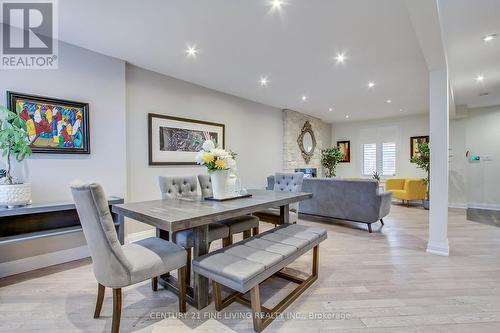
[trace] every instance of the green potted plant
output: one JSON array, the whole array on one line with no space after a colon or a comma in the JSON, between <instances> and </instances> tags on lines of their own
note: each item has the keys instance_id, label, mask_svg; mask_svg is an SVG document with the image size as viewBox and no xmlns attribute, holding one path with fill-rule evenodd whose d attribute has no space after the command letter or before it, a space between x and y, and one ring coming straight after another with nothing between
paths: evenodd
<instances>
[{"instance_id":1,"label":"green potted plant","mask_svg":"<svg viewBox=\"0 0 500 333\"><path fill-rule=\"evenodd\" d=\"M377 184L378 182L379 184L381 179L379 174L376 170L375 173L374 171L372 177L376 182L377 180Z\"/></svg>"},{"instance_id":2,"label":"green potted plant","mask_svg":"<svg viewBox=\"0 0 500 333\"><path fill-rule=\"evenodd\" d=\"M336 177L335 169L336 169L337 164L345 158L345 157L344 153L340 151L338 147L334 147L330 148L322 149L321 154L321 162L322 166L326 169L326 176L329 177Z\"/></svg>"},{"instance_id":3,"label":"green potted plant","mask_svg":"<svg viewBox=\"0 0 500 333\"><path fill-rule=\"evenodd\" d=\"M0 206L6 206L11 207L25 205L31 202L31 184L22 182L22 180L12 175L12 171L13 163L21 162L32 153L28 136L25 129L26 127L25 121L17 114L0 105L0 151L5 161L5 176L0 179Z\"/></svg>"},{"instance_id":4,"label":"green potted plant","mask_svg":"<svg viewBox=\"0 0 500 333\"><path fill-rule=\"evenodd\" d=\"M423 206L425 209L429 209L429 204L430 196L429 192L430 184L430 147L429 143L418 143L418 153L411 160L412 163L416 163L418 167L426 172L427 176L424 180L427 186L426 200L423 200Z\"/></svg>"}]
</instances>

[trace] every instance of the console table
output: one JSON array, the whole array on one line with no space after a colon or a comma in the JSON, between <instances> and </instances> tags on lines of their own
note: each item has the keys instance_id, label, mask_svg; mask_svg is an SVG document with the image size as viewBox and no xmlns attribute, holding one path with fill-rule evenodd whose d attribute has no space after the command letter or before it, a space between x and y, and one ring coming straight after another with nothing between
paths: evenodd
<instances>
[{"instance_id":1,"label":"console table","mask_svg":"<svg viewBox=\"0 0 500 333\"><path fill-rule=\"evenodd\" d=\"M75 206L72 201L61 201L57 202L39 202L20 207L8 208L0 208L0 245L18 242L40 238L77 232L82 230ZM113 218L118 234L120 242L123 244L124 240L124 228L123 217L116 214L112 213ZM117 204L122 204L124 199L116 197L111 197L107 200L111 210L111 206Z\"/></svg>"}]
</instances>

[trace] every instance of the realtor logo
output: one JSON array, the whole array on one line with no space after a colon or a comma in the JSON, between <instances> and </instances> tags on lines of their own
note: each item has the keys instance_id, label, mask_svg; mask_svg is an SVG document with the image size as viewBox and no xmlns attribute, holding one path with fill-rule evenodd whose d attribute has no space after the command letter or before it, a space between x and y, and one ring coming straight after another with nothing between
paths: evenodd
<instances>
[{"instance_id":1,"label":"realtor logo","mask_svg":"<svg viewBox=\"0 0 500 333\"><path fill-rule=\"evenodd\" d=\"M36 0L28 1L0 0L1 7L2 29L1 55L0 68L5 69L53 69L57 68L57 22L56 2L53 0Z\"/></svg>"}]
</instances>

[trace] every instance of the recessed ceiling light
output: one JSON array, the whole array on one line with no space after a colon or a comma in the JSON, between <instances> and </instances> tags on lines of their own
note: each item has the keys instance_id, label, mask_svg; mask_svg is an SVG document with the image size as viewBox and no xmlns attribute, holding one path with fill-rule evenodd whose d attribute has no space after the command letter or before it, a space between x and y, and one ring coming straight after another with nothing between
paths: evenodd
<instances>
[{"instance_id":1,"label":"recessed ceiling light","mask_svg":"<svg viewBox=\"0 0 500 333\"><path fill-rule=\"evenodd\" d=\"M392 100L391 99L387 99L386 103L390 104L391 102L392 104Z\"/></svg>"},{"instance_id":2,"label":"recessed ceiling light","mask_svg":"<svg viewBox=\"0 0 500 333\"><path fill-rule=\"evenodd\" d=\"M199 52L195 46L190 46L185 50L186 54L190 57L196 57L198 53Z\"/></svg>"},{"instance_id":3,"label":"recessed ceiling light","mask_svg":"<svg viewBox=\"0 0 500 333\"><path fill-rule=\"evenodd\" d=\"M484 80L484 76L482 75L478 75L476 78L476 80L479 84L479 82L483 82Z\"/></svg>"},{"instance_id":4,"label":"recessed ceiling light","mask_svg":"<svg viewBox=\"0 0 500 333\"><path fill-rule=\"evenodd\" d=\"M301 98L302 101L306 101L307 100L307 96L303 95Z\"/></svg>"},{"instance_id":5,"label":"recessed ceiling light","mask_svg":"<svg viewBox=\"0 0 500 333\"><path fill-rule=\"evenodd\" d=\"M482 40L485 42L489 42L495 39L498 35L495 33L491 34L490 34L483 37Z\"/></svg>"},{"instance_id":6,"label":"recessed ceiling light","mask_svg":"<svg viewBox=\"0 0 500 333\"><path fill-rule=\"evenodd\" d=\"M370 88L374 88L375 86L375 82L371 81L369 81L367 85L369 89Z\"/></svg>"},{"instance_id":7,"label":"recessed ceiling light","mask_svg":"<svg viewBox=\"0 0 500 333\"><path fill-rule=\"evenodd\" d=\"M261 77L259 83L260 81L260 85L263 87L266 87L268 85L269 81L267 77Z\"/></svg>"},{"instance_id":8,"label":"recessed ceiling light","mask_svg":"<svg viewBox=\"0 0 500 333\"><path fill-rule=\"evenodd\" d=\"M346 56L343 52L339 52L335 57L335 59L338 65L339 64L343 64L347 58Z\"/></svg>"},{"instance_id":9,"label":"recessed ceiling light","mask_svg":"<svg viewBox=\"0 0 500 333\"><path fill-rule=\"evenodd\" d=\"M345 115L345 118L348 119L349 117L349 115Z\"/></svg>"},{"instance_id":10,"label":"recessed ceiling light","mask_svg":"<svg viewBox=\"0 0 500 333\"><path fill-rule=\"evenodd\" d=\"M331 113L333 110L333 108L330 107L329 110Z\"/></svg>"},{"instance_id":11,"label":"recessed ceiling light","mask_svg":"<svg viewBox=\"0 0 500 333\"><path fill-rule=\"evenodd\" d=\"M402 112L405 110L401 109L398 111Z\"/></svg>"},{"instance_id":12,"label":"recessed ceiling light","mask_svg":"<svg viewBox=\"0 0 500 333\"><path fill-rule=\"evenodd\" d=\"M279 0L274 0L271 2L272 8L273 9L277 9L277 10L281 9L281 7L283 3L283 1Z\"/></svg>"}]
</instances>

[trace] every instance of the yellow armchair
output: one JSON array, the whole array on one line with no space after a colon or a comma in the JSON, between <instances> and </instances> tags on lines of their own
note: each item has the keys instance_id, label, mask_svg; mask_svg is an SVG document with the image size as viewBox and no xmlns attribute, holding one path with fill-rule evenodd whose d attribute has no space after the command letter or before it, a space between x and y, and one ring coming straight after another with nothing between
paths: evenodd
<instances>
[{"instance_id":1,"label":"yellow armchair","mask_svg":"<svg viewBox=\"0 0 500 333\"><path fill-rule=\"evenodd\" d=\"M427 193L427 185L425 180L421 179L388 179L386 182L386 190L392 192L393 198L399 199L403 201L403 203L412 200L425 200Z\"/></svg>"}]
</instances>

